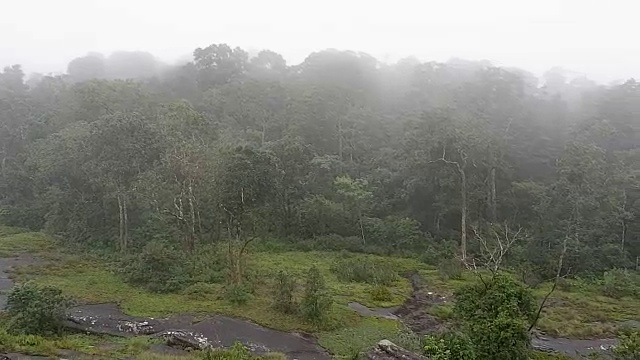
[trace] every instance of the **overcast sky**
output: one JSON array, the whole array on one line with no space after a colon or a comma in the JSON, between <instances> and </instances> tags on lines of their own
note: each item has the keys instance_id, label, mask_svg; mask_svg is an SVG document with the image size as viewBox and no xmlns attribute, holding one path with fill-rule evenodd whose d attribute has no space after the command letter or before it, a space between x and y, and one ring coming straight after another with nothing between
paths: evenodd
<instances>
[{"instance_id":1,"label":"overcast sky","mask_svg":"<svg viewBox=\"0 0 640 360\"><path fill-rule=\"evenodd\" d=\"M69 60L92 51L109 53L115 50L146 50L167 61L189 54L196 48L214 43L225 43L251 51L266 48L279 52L291 63L299 63L311 52L328 48L364 51L382 60L393 61L413 54L423 60L445 61L453 56L473 60L488 59L498 65L517 66L538 74L555 65L583 73L598 81L609 81L631 77L640 78L639 3L634 0L319 0L224 0L4 0L0 5L0 66L21 63L27 71L64 71Z\"/></svg>"}]
</instances>

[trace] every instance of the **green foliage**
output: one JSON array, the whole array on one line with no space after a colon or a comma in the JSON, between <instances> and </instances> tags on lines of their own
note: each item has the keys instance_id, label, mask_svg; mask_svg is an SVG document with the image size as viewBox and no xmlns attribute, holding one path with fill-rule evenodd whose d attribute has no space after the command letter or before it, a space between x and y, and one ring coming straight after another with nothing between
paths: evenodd
<instances>
[{"instance_id":1,"label":"green foliage","mask_svg":"<svg viewBox=\"0 0 640 360\"><path fill-rule=\"evenodd\" d=\"M183 290L181 293L187 296L191 299L198 300L208 300L217 298L220 294L220 286L215 284L205 283L201 282L197 282L191 285L190 285Z\"/></svg>"},{"instance_id":2,"label":"green foliage","mask_svg":"<svg viewBox=\"0 0 640 360\"><path fill-rule=\"evenodd\" d=\"M63 295L59 289L53 287L36 285L35 283L28 282L21 285L15 286L8 295L7 304L7 309L9 316L9 330L14 333L37 334L44 335L59 334L62 330L62 323L65 317L65 312L69 304L69 300Z\"/></svg>"},{"instance_id":3,"label":"green foliage","mask_svg":"<svg viewBox=\"0 0 640 360\"><path fill-rule=\"evenodd\" d=\"M376 262L367 258L363 259L359 259L355 262L353 258L347 258L338 260L331 266L331 271L334 272L341 281L363 282L375 285L389 285L398 278L397 273L387 264Z\"/></svg>"},{"instance_id":4,"label":"green foliage","mask_svg":"<svg viewBox=\"0 0 640 360\"><path fill-rule=\"evenodd\" d=\"M246 304L251 298L251 294L249 288L244 284L228 284L225 289L225 296L228 301L233 304L242 305Z\"/></svg>"},{"instance_id":5,"label":"green foliage","mask_svg":"<svg viewBox=\"0 0 640 360\"><path fill-rule=\"evenodd\" d=\"M631 331L624 333L620 334L620 342L613 350L615 360L635 360L640 359L640 331Z\"/></svg>"},{"instance_id":6,"label":"green foliage","mask_svg":"<svg viewBox=\"0 0 640 360\"><path fill-rule=\"evenodd\" d=\"M208 350L202 353L200 357L201 360L251 360L257 358L252 355L248 348L247 348L239 342L235 342L233 346L229 349L213 350Z\"/></svg>"},{"instance_id":7,"label":"green foliage","mask_svg":"<svg viewBox=\"0 0 640 360\"><path fill-rule=\"evenodd\" d=\"M414 219L403 217L390 216L383 219L367 217L364 221L366 229L367 239L368 243L376 244L386 246L390 246L397 251L404 249L410 249L418 247L421 241L427 241L426 237L420 229L420 223Z\"/></svg>"},{"instance_id":8,"label":"green foliage","mask_svg":"<svg viewBox=\"0 0 640 360\"><path fill-rule=\"evenodd\" d=\"M602 293L607 296L614 298L620 298L624 296L629 296L631 297L640 296L640 282L638 276L625 269L612 269L604 273L602 281Z\"/></svg>"},{"instance_id":9,"label":"green foliage","mask_svg":"<svg viewBox=\"0 0 640 360\"><path fill-rule=\"evenodd\" d=\"M300 306L301 313L306 320L314 324L319 325L326 323L333 304L333 298L326 285L324 277L316 267L311 267L307 272L304 293Z\"/></svg>"},{"instance_id":10,"label":"green foliage","mask_svg":"<svg viewBox=\"0 0 640 360\"><path fill-rule=\"evenodd\" d=\"M296 281L290 274L281 270L276 274L275 283L273 289L273 306L278 310L284 313L295 313L297 310L297 304L294 297L294 293L296 286Z\"/></svg>"},{"instance_id":11,"label":"green foliage","mask_svg":"<svg viewBox=\"0 0 640 360\"><path fill-rule=\"evenodd\" d=\"M492 279L481 279L471 285L467 285L457 291L454 312L457 318L462 324L463 331L468 335L472 342L478 358L486 359L507 360L528 359L530 352L528 327L535 313L535 304L532 293L520 283L505 274L496 274Z\"/></svg>"},{"instance_id":12,"label":"green foliage","mask_svg":"<svg viewBox=\"0 0 640 360\"><path fill-rule=\"evenodd\" d=\"M424 341L423 350L424 354L431 360L473 360L477 359L476 354L471 339L461 333L453 332L449 332L442 335L434 336L430 335L425 337Z\"/></svg>"},{"instance_id":13,"label":"green foliage","mask_svg":"<svg viewBox=\"0 0 640 360\"><path fill-rule=\"evenodd\" d=\"M459 259L453 258L447 258L440 261L438 265L438 270L441 277L445 280L454 279L454 280L461 279L464 271L464 267L462 263Z\"/></svg>"},{"instance_id":14,"label":"green foliage","mask_svg":"<svg viewBox=\"0 0 640 360\"><path fill-rule=\"evenodd\" d=\"M371 295L372 300L376 301L377 302L384 302L389 301L392 299L392 295L388 287L384 285L380 284L373 286L370 293Z\"/></svg>"},{"instance_id":15,"label":"green foliage","mask_svg":"<svg viewBox=\"0 0 640 360\"><path fill-rule=\"evenodd\" d=\"M187 263L183 252L163 243L153 241L145 245L139 253L126 258L122 261L123 265L123 269L122 273L127 281L133 284L141 286L153 292L163 293L179 291L189 285L189 278L185 267Z\"/></svg>"}]
</instances>

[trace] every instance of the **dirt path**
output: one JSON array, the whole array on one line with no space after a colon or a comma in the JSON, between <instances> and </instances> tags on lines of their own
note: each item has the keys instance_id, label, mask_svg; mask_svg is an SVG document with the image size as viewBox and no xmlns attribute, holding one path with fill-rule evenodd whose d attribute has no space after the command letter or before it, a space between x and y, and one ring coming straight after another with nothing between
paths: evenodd
<instances>
[{"instance_id":1,"label":"dirt path","mask_svg":"<svg viewBox=\"0 0 640 360\"><path fill-rule=\"evenodd\" d=\"M418 274L412 274L410 278L413 290L412 295L406 301L395 313L411 330L421 335L438 332L446 329L447 324L436 317L428 313L430 306L447 303L448 299L429 291ZM584 358L593 352L597 352L605 356L610 353L610 349L617 344L617 339L575 339L557 338L546 336L534 336L532 339L532 345L540 351L561 353L579 359Z\"/></svg>"}]
</instances>

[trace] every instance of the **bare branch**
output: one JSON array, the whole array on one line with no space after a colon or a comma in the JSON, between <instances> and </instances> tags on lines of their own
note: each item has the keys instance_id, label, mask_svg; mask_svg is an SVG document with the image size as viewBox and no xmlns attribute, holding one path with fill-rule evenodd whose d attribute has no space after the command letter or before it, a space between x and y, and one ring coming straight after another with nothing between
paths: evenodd
<instances>
[{"instance_id":1,"label":"bare branch","mask_svg":"<svg viewBox=\"0 0 640 360\"><path fill-rule=\"evenodd\" d=\"M566 253L567 249L568 236L564 236L563 245L562 251L559 257L557 270L555 279L553 284L549 292L545 296L539 307L535 317L528 330L529 332L534 328L538 321L540 317L541 313L549 298L557 287L559 280L564 276L561 276L563 264L564 257Z\"/></svg>"}]
</instances>

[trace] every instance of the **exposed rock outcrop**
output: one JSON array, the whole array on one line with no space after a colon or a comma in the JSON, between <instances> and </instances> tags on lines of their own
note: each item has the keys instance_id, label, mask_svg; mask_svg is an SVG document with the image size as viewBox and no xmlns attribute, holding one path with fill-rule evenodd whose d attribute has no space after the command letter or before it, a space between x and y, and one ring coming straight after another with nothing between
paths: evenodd
<instances>
[{"instance_id":1,"label":"exposed rock outcrop","mask_svg":"<svg viewBox=\"0 0 640 360\"><path fill-rule=\"evenodd\" d=\"M375 360L429 360L425 357L402 348L387 340L382 340L369 351L364 354L364 359Z\"/></svg>"}]
</instances>

